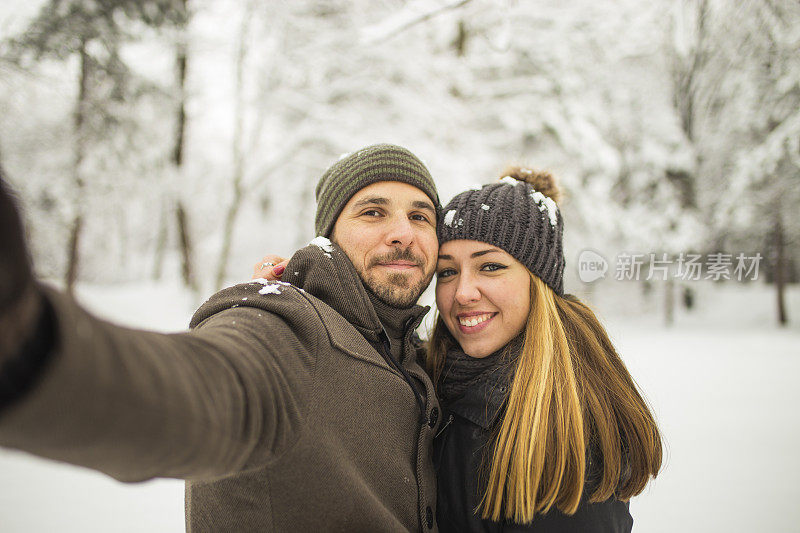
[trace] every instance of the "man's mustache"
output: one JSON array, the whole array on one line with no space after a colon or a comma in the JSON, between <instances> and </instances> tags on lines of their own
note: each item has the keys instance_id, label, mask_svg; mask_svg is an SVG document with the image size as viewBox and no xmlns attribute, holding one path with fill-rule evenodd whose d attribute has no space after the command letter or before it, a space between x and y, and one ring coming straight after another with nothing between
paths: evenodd
<instances>
[{"instance_id":1,"label":"man's mustache","mask_svg":"<svg viewBox=\"0 0 800 533\"><path fill-rule=\"evenodd\" d=\"M414 263L416 266L423 267L424 261L413 254L407 247L406 249L395 249L394 251L384 255L374 257L369 263L369 267L376 266L376 265L389 263L397 261L408 261Z\"/></svg>"}]
</instances>

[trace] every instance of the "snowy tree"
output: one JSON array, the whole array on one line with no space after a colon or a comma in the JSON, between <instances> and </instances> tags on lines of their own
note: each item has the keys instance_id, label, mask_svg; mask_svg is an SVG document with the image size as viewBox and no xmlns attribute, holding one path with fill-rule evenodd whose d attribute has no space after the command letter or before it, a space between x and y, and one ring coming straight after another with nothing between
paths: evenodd
<instances>
[{"instance_id":1,"label":"snowy tree","mask_svg":"<svg viewBox=\"0 0 800 533\"><path fill-rule=\"evenodd\" d=\"M85 198L92 185L93 174L103 171L109 156L119 158L125 149L109 141L109 137L121 130L130 129L131 119L126 103L150 88L132 72L124 60L121 51L122 44L131 38L130 30L139 25L155 27L178 20L181 15L171 0L151 0L144 2L125 0L86 1L76 0L50 0L40 11L24 33L7 43L6 57L18 64L32 66L32 63L46 59L61 61L77 60L77 67L71 131L71 160L69 172L71 176L70 199L71 210L65 279L67 288L71 290L79 274L81 239L87 215L85 211ZM113 153L101 153L94 149L101 143Z\"/></svg>"},{"instance_id":2,"label":"snowy tree","mask_svg":"<svg viewBox=\"0 0 800 533\"><path fill-rule=\"evenodd\" d=\"M697 47L697 68L694 74L694 141L699 163L699 171L706 179L697 185L700 201L711 231L712 245L721 248L768 252L768 273L777 290L777 317L780 324L788 322L783 293L793 254L789 246L796 243L800 230L793 215L800 207L798 154L800 150L800 79L800 8L796 3L755 0L739 4L713 4L699 1L695 26L702 34Z\"/></svg>"},{"instance_id":3,"label":"snowy tree","mask_svg":"<svg viewBox=\"0 0 800 533\"><path fill-rule=\"evenodd\" d=\"M173 183L162 205L161 220L156 248L154 278L160 279L167 245L170 221L175 223L177 246L180 252L182 277L185 285L196 292L199 288L195 266L193 248L194 237L191 230L189 209L183 196L184 185L187 180L185 165L187 118L187 92L186 85L189 60L189 42L188 30L190 19L188 0L178 0L177 8L181 14L177 21L175 38L174 85L175 102L174 109L174 133L169 161L169 178Z\"/></svg>"},{"instance_id":4,"label":"snowy tree","mask_svg":"<svg viewBox=\"0 0 800 533\"><path fill-rule=\"evenodd\" d=\"M84 121L84 198L99 190L125 204L124 210L100 199L92 202L92 220L119 228L109 239L92 229L92 256L84 267L100 270L105 247L113 247L121 266L146 261L148 271L183 272L190 285L219 285L240 279L264 252L290 253L313 237L314 191L318 177L339 154L377 141L404 144L428 162L445 201L468 185L493 179L510 162L552 170L566 190L567 253L590 246L601 251L675 252L735 246L761 248L779 225L758 225L771 218L774 179L757 189L754 168L788 176L791 161L793 88L793 8L780 3L749 2L738 7L704 0L619 1L611 6L585 0L570 3L491 0L237 2L233 0L193 0L190 19L182 0L139 3L173 7L178 15L157 32L131 14L116 18L118 59L128 70L129 88L141 86L139 78L159 61L162 69L152 77L150 104L138 88L116 102L103 91L113 83L90 84L91 111L101 110L124 127ZM53 95L45 80L60 79L51 60L35 62L28 46L26 67L40 71L36 102L17 87L0 87L0 104L19 120L37 124L35 157L30 144L4 133L4 156L12 176L27 165L44 177L74 166L76 148L48 151L79 138L55 118L74 110L76 88ZM61 179L39 187L25 186L38 213L53 205L76 204L76 184ZM67 243L74 209L61 208L63 222L37 220L37 254L51 254L45 242ZM783 233L787 242L793 238L791 189L780 195ZM67 65L79 80L79 54L70 52ZM131 54L133 33L151 53ZM15 72L13 78L28 87L34 85L28 72ZM742 225L743 202L751 204L753 222ZM771 125L761 111L780 101ZM99 63L105 44L86 47ZM144 268L126 270L128 277L141 277ZM52 99L48 113L34 103ZM787 146L784 161L776 157L778 146ZM772 45L771 68L763 67ZM759 25L772 29L757 37ZM133 131L148 130L148 139Z\"/></svg>"},{"instance_id":5,"label":"snowy tree","mask_svg":"<svg viewBox=\"0 0 800 533\"><path fill-rule=\"evenodd\" d=\"M751 75L745 80L731 80L737 87L737 97L727 102L726 107L737 105L750 120L736 125L748 141L735 160L733 180L737 187L726 201L741 205L746 203L751 211L747 224L740 218L737 223L730 218L726 221L745 234L760 233L768 253L770 272L777 291L777 319L782 326L788 323L784 292L789 273L790 245L796 245L800 232L796 214L800 208L800 102L800 58L797 52L800 47L800 7L795 3L775 3L763 1L749 4L742 14L740 30L748 53L743 59L744 67ZM730 216L737 209L729 207L726 214Z\"/></svg>"}]
</instances>

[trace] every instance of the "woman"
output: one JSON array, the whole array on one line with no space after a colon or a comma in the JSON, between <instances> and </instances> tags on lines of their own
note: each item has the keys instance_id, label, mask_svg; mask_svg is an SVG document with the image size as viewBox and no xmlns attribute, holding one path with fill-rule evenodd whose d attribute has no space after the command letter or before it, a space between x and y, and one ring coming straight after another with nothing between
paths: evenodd
<instances>
[{"instance_id":1,"label":"woman","mask_svg":"<svg viewBox=\"0 0 800 533\"><path fill-rule=\"evenodd\" d=\"M632 523L627 501L642 491L651 476L657 475L661 462L661 440L655 421L604 330L591 310L576 298L563 293L562 217L556 203L560 194L550 175L513 167L502 181L458 194L446 207L438 229L440 248L437 269L436 301L439 314L430 342L427 363L449 421L435 441L438 485L437 517L440 531L631 531Z\"/></svg>"}]
</instances>

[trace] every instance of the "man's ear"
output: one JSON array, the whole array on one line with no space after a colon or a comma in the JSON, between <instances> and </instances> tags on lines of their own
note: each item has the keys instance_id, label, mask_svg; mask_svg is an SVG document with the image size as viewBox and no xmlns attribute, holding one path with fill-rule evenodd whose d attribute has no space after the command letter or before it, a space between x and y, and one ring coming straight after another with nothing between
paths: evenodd
<instances>
[{"instance_id":1,"label":"man's ear","mask_svg":"<svg viewBox=\"0 0 800 533\"><path fill-rule=\"evenodd\" d=\"M338 242L337 235L336 236L337 229L338 217L336 222L335 222L333 227L328 238L330 241L340 249L341 249L341 247Z\"/></svg>"}]
</instances>

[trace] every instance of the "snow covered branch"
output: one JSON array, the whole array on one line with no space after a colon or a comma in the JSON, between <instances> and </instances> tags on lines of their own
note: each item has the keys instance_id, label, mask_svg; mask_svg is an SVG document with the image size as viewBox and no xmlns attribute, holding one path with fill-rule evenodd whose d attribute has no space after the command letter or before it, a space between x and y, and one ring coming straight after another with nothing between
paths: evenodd
<instances>
[{"instance_id":1,"label":"snow covered branch","mask_svg":"<svg viewBox=\"0 0 800 533\"><path fill-rule=\"evenodd\" d=\"M407 4L403 10L384 20L374 25L364 28L361 32L360 42L364 45L372 45L389 39L413 26L428 20L444 12L456 9L468 4L472 0L451 0L444 2L432 2L428 0L417 0Z\"/></svg>"}]
</instances>

